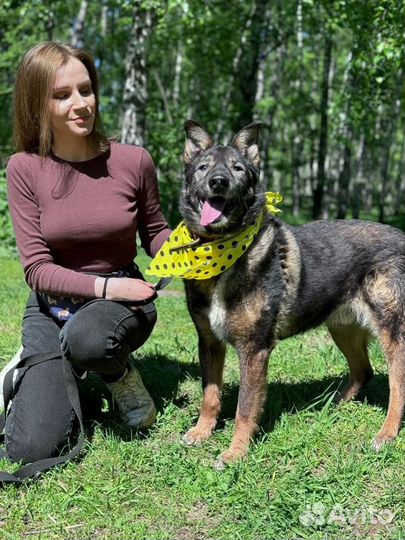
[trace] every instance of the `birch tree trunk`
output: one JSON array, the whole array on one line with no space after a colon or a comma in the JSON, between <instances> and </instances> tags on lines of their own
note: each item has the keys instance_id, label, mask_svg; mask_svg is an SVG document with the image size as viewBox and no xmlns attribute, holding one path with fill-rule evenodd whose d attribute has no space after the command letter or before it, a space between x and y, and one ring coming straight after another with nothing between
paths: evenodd
<instances>
[{"instance_id":1,"label":"birch tree trunk","mask_svg":"<svg viewBox=\"0 0 405 540\"><path fill-rule=\"evenodd\" d=\"M352 153L351 149L352 145L354 131L352 125L349 125L347 129L343 154L343 166L339 176L338 185L337 216L336 214L337 219L344 219L346 218L349 202L349 189L351 178L351 159Z\"/></svg>"},{"instance_id":2,"label":"birch tree trunk","mask_svg":"<svg viewBox=\"0 0 405 540\"><path fill-rule=\"evenodd\" d=\"M265 129L262 130L260 147L261 149L261 166L263 182L265 189L276 189L273 185L274 175L271 166L270 153L271 151L274 128L274 123L278 108L279 99L278 101L281 90L283 78L284 62L287 54L285 49L281 43L277 43L275 47L277 50L277 57L275 69L271 73L270 80L268 84L267 93L272 96L276 104L267 118ZM259 98L258 92L255 97ZM261 91L260 84L258 89Z\"/></svg>"},{"instance_id":3,"label":"birch tree trunk","mask_svg":"<svg viewBox=\"0 0 405 540\"><path fill-rule=\"evenodd\" d=\"M384 144L384 151L382 163L381 174L381 178L379 198L379 222L384 224L385 220L385 204L386 190L388 183L388 175L390 156L390 152L392 140L392 134L393 130L392 121L388 120L388 123L384 120L382 123L384 131L387 135Z\"/></svg>"},{"instance_id":4,"label":"birch tree trunk","mask_svg":"<svg viewBox=\"0 0 405 540\"><path fill-rule=\"evenodd\" d=\"M378 153L376 148L378 147L377 142L379 138L380 128L380 118L377 116L372 132L368 134L365 142L366 146L365 150L367 158L364 164L364 175L367 179L365 186L364 205L364 209L367 213L371 213L373 206L373 197L375 189L374 185L375 183L376 172L378 165Z\"/></svg>"},{"instance_id":5,"label":"birch tree trunk","mask_svg":"<svg viewBox=\"0 0 405 540\"><path fill-rule=\"evenodd\" d=\"M267 26L270 13L268 9L269 0L257 0L253 7L246 22L245 28L240 40L240 44L234 58L233 65L233 72L224 101L224 110L229 110L229 104L236 104L237 108L237 112L231 120L231 129L232 133L236 133L242 127L252 122L256 102L257 88L257 77L259 68L260 54L262 48L263 30ZM220 119L218 126L218 133L223 137L224 120Z\"/></svg>"},{"instance_id":6,"label":"birch tree trunk","mask_svg":"<svg viewBox=\"0 0 405 540\"><path fill-rule=\"evenodd\" d=\"M51 8L50 10L49 8L48 16L46 22L46 27L47 39L52 42L55 26L55 17L54 13Z\"/></svg>"},{"instance_id":7,"label":"birch tree trunk","mask_svg":"<svg viewBox=\"0 0 405 540\"><path fill-rule=\"evenodd\" d=\"M345 219L348 211L350 195L350 187L352 172L352 148L354 140L354 129L351 106L353 94L356 92L357 83L355 75L351 68L347 78L347 93L348 97L346 102L344 136L343 165L338 178L337 215L337 219ZM351 55L349 65L353 60L353 55Z\"/></svg>"},{"instance_id":8,"label":"birch tree trunk","mask_svg":"<svg viewBox=\"0 0 405 540\"><path fill-rule=\"evenodd\" d=\"M176 54L175 68L174 79L173 87L172 100L174 106L178 106L180 100L181 80L181 76L183 64L183 47L182 43L179 43L178 48Z\"/></svg>"},{"instance_id":9,"label":"birch tree trunk","mask_svg":"<svg viewBox=\"0 0 405 540\"><path fill-rule=\"evenodd\" d=\"M237 85L237 79L239 76L240 65L245 43L252 24L252 20L254 13L252 9L246 21L244 29L241 36L237 50L233 59L233 65L232 74L229 79L225 96L223 102L223 110L229 110L229 105L231 101L235 85ZM220 140L224 140L224 129L226 121L225 115L221 115L218 121L217 128L217 133ZM238 131L239 127L235 130Z\"/></svg>"},{"instance_id":10,"label":"birch tree trunk","mask_svg":"<svg viewBox=\"0 0 405 540\"><path fill-rule=\"evenodd\" d=\"M383 156L381 172L381 180L379 198L379 222L384 223L386 214L385 209L385 200L390 191L389 174L389 170L391 155L391 149L394 137L397 116L399 112L397 107L396 110L388 112L388 119L384 118L381 124L383 132L385 136L383 151Z\"/></svg>"},{"instance_id":11,"label":"birch tree trunk","mask_svg":"<svg viewBox=\"0 0 405 540\"><path fill-rule=\"evenodd\" d=\"M352 215L353 219L360 219L360 209L363 202L363 193L366 180L365 177L366 149L365 136L364 131L361 136L358 153L358 169L357 174L355 178L353 189L352 200Z\"/></svg>"},{"instance_id":12,"label":"birch tree trunk","mask_svg":"<svg viewBox=\"0 0 405 540\"><path fill-rule=\"evenodd\" d=\"M302 152L302 143L301 138L297 135L292 142L292 212L293 216L298 216L300 212L301 206L301 178L299 165L300 163ZM297 128L297 133L299 132Z\"/></svg>"},{"instance_id":13,"label":"birch tree trunk","mask_svg":"<svg viewBox=\"0 0 405 540\"><path fill-rule=\"evenodd\" d=\"M84 41L84 36L83 38L85 20L87 15L88 5L88 0L82 0L81 3L78 15L76 19L72 28L71 35L71 45L78 48L83 47Z\"/></svg>"},{"instance_id":14,"label":"birch tree trunk","mask_svg":"<svg viewBox=\"0 0 405 540\"><path fill-rule=\"evenodd\" d=\"M144 145L146 136L145 130L146 118L145 110L147 102L148 94L147 84L148 80L147 66L148 44L151 34L153 26L151 12L144 9L141 0L134 0L133 23L131 32L128 44L125 62L126 76L124 87L122 104L121 131L121 142L129 144Z\"/></svg>"},{"instance_id":15,"label":"birch tree trunk","mask_svg":"<svg viewBox=\"0 0 405 540\"><path fill-rule=\"evenodd\" d=\"M295 133L292 143L292 212L293 216L298 216L301 208L301 184L300 169L302 158L303 147L301 124L301 119L299 115L297 115L297 119L294 123ZM296 19L298 57L300 68L298 72L298 77L296 83L296 90L298 95L301 95L303 85L302 76L304 68L303 39L303 23L302 0L298 0L297 4Z\"/></svg>"},{"instance_id":16,"label":"birch tree trunk","mask_svg":"<svg viewBox=\"0 0 405 540\"><path fill-rule=\"evenodd\" d=\"M404 203L405 183L405 136L402 134L402 140L400 153L400 157L398 161L397 170L397 174L395 183L394 206L394 213L396 216L400 214L402 204Z\"/></svg>"},{"instance_id":17,"label":"birch tree trunk","mask_svg":"<svg viewBox=\"0 0 405 540\"><path fill-rule=\"evenodd\" d=\"M313 205L313 218L317 220L320 216L322 208L322 201L324 193L325 179L325 164L328 147L328 117L329 95L329 79L331 64L332 41L329 32L325 36L323 69L323 73L321 87L321 96L320 113L321 117L319 139L317 167L317 185L314 192Z\"/></svg>"}]
</instances>

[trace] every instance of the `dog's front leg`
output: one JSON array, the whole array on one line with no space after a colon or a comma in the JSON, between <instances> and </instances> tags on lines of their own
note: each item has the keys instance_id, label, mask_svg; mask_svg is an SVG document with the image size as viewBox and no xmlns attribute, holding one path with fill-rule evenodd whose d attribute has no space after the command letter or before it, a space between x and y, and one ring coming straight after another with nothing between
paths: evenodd
<instances>
[{"instance_id":1,"label":"dog's front leg","mask_svg":"<svg viewBox=\"0 0 405 540\"><path fill-rule=\"evenodd\" d=\"M199 356L202 374L203 398L200 414L197 424L184 435L183 440L187 445L197 445L209 438L215 428L221 406L220 397L222 386L222 378L226 348L225 344L215 338L207 327L203 330L198 327L199 341Z\"/></svg>"},{"instance_id":2,"label":"dog's front leg","mask_svg":"<svg viewBox=\"0 0 405 540\"><path fill-rule=\"evenodd\" d=\"M250 441L258 429L258 424L265 400L267 387L267 370L269 357L271 348L257 351L253 349L248 344L237 348L240 362L240 385L238 403L235 422L235 429L230 448L221 455L216 465L220 469L225 463L235 461L243 457L247 454Z\"/></svg>"}]
</instances>

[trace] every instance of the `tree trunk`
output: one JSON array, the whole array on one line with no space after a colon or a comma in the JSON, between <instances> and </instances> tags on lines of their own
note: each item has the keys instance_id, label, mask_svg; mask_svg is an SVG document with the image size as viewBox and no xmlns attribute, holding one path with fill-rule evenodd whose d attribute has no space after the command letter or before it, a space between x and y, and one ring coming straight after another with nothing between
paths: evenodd
<instances>
[{"instance_id":1,"label":"tree trunk","mask_svg":"<svg viewBox=\"0 0 405 540\"><path fill-rule=\"evenodd\" d=\"M317 183L313 199L313 218L318 219L321 213L325 182L325 163L328 146L328 116L329 94L329 78L332 54L332 42L329 32L325 37L323 69L323 74L321 86L321 99L320 110L321 118L318 150Z\"/></svg>"},{"instance_id":2,"label":"tree trunk","mask_svg":"<svg viewBox=\"0 0 405 540\"><path fill-rule=\"evenodd\" d=\"M252 122L256 102L257 84L257 78L264 30L268 24L269 13L268 8L269 0L257 0L253 13L250 19L247 23L243 39L240 45L237 56L237 61L234 65L235 78L230 95L230 103L234 105L234 115L231 119L231 130L235 133L244 126Z\"/></svg>"},{"instance_id":3,"label":"tree trunk","mask_svg":"<svg viewBox=\"0 0 405 540\"><path fill-rule=\"evenodd\" d=\"M279 106L279 97L282 85L283 78L284 64L287 54L284 41L277 39L275 43L267 44L260 56L257 77L256 106L265 95L270 95L273 99L275 104L272 108L267 117L265 127L262 131L260 142L263 177L263 182L265 189L275 190L274 183L274 175L271 166L271 161L270 157L272 146L272 139L274 131L274 123ZM269 55L271 51L277 51L277 56L276 65L270 71L270 77L265 78L265 70ZM266 16L270 22L270 10Z\"/></svg>"},{"instance_id":4,"label":"tree trunk","mask_svg":"<svg viewBox=\"0 0 405 540\"><path fill-rule=\"evenodd\" d=\"M298 168L293 167L292 177L292 215L296 217L299 215L301 207L301 201L300 184L301 182Z\"/></svg>"},{"instance_id":5,"label":"tree trunk","mask_svg":"<svg viewBox=\"0 0 405 540\"><path fill-rule=\"evenodd\" d=\"M173 119L171 114L169 101L166 92L165 88L160 78L159 74L157 70L154 70L154 76L156 83L157 86L161 95L164 107L167 120L169 125L173 125Z\"/></svg>"},{"instance_id":6,"label":"tree trunk","mask_svg":"<svg viewBox=\"0 0 405 540\"><path fill-rule=\"evenodd\" d=\"M122 118L121 141L128 144L144 145L146 136L145 130L146 118L145 114L148 96L147 81L147 66L148 44L153 25L151 12L144 10L142 0L134 0L133 24L128 44L125 62L126 78L124 86L122 108Z\"/></svg>"},{"instance_id":7,"label":"tree trunk","mask_svg":"<svg viewBox=\"0 0 405 540\"><path fill-rule=\"evenodd\" d=\"M352 215L353 219L360 219L360 210L362 203L362 199L363 191L365 183L365 172L366 152L365 135L363 132L360 139L359 154L358 160L359 164L358 169L354 184L352 198Z\"/></svg>"},{"instance_id":8,"label":"tree trunk","mask_svg":"<svg viewBox=\"0 0 405 540\"><path fill-rule=\"evenodd\" d=\"M180 102L181 77L183 62L183 53L182 49L183 47L182 43L179 43L176 55L175 70L174 77L173 90L172 99L174 106L178 106Z\"/></svg>"},{"instance_id":9,"label":"tree trunk","mask_svg":"<svg viewBox=\"0 0 405 540\"><path fill-rule=\"evenodd\" d=\"M378 117L373 132L365 141L366 148L365 150L367 158L365 165L365 176L367 180L365 185L364 206L364 211L371 214L374 204L374 193L375 173L378 163L376 145L376 133L379 128L379 121Z\"/></svg>"},{"instance_id":10,"label":"tree trunk","mask_svg":"<svg viewBox=\"0 0 405 540\"><path fill-rule=\"evenodd\" d=\"M83 47L84 43L84 27L86 19L88 7L88 0L82 0L77 18L75 20L71 33L71 38L70 42L73 47L79 47L77 48Z\"/></svg>"},{"instance_id":11,"label":"tree trunk","mask_svg":"<svg viewBox=\"0 0 405 540\"><path fill-rule=\"evenodd\" d=\"M292 138L292 213L295 217L299 215L301 208L301 180L300 169L302 161L303 148L302 131L301 125L302 119L298 114L297 116L296 122L293 123L293 127L295 134ZM298 58L300 68L298 72L298 77L296 81L296 91L299 96L302 94L303 84L302 76L304 68L303 41L303 23L302 0L298 0L297 5L296 18Z\"/></svg>"},{"instance_id":12,"label":"tree trunk","mask_svg":"<svg viewBox=\"0 0 405 540\"><path fill-rule=\"evenodd\" d=\"M381 172L381 180L379 198L379 222L384 224L385 220L385 198L387 194L387 190L389 181L388 176L390 157L390 153L392 141L393 133L393 119L383 120L382 125L382 129L386 136L384 144L383 157Z\"/></svg>"},{"instance_id":13,"label":"tree trunk","mask_svg":"<svg viewBox=\"0 0 405 540\"><path fill-rule=\"evenodd\" d=\"M294 126L296 135L291 142L292 178L292 212L293 216L298 216L301 209L301 182L300 167L302 162L303 142L300 133L300 127L298 122L294 124Z\"/></svg>"},{"instance_id":14,"label":"tree trunk","mask_svg":"<svg viewBox=\"0 0 405 540\"><path fill-rule=\"evenodd\" d=\"M394 213L397 217L399 215L401 210L401 206L404 202L403 200L405 176L405 137L402 133L402 141L399 160L398 159L397 171L397 175L395 185L394 208Z\"/></svg>"},{"instance_id":15,"label":"tree trunk","mask_svg":"<svg viewBox=\"0 0 405 540\"><path fill-rule=\"evenodd\" d=\"M53 39L53 35L55 27L55 18L54 13L50 7L47 17L46 22L46 27L47 39L50 41L54 40Z\"/></svg>"},{"instance_id":16,"label":"tree trunk","mask_svg":"<svg viewBox=\"0 0 405 540\"><path fill-rule=\"evenodd\" d=\"M233 90L237 84L237 80L239 76L240 66L242 55L244 51L244 44L247 40L247 36L250 31L255 10L252 7L246 22L240 39L239 44L233 59L233 65L232 74L228 83L226 92L223 101L223 110L228 111L231 100ZM226 121L225 115L220 115L216 131L220 140L224 140L225 133L224 133ZM235 130L238 131L239 127Z\"/></svg>"},{"instance_id":17,"label":"tree trunk","mask_svg":"<svg viewBox=\"0 0 405 540\"><path fill-rule=\"evenodd\" d=\"M349 202L349 189L351 178L351 156L352 152L351 149L354 131L352 125L349 125L347 129L343 154L343 166L339 176L338 185L337 219L345 219L347 213Z\"/></svg>"}]
</instances>

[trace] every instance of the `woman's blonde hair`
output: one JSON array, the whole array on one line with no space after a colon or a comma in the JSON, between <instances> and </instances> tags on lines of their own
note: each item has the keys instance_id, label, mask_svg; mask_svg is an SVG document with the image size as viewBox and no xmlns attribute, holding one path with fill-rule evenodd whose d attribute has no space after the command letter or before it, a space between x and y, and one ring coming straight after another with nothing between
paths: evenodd
<instances>
[{"instance_id":1,"label":"woman's blonde hair","mask_svg":"<svg viewBox=\"0 0 405 540\"><path fill-rule=\"evenodd\" d=\"M71 57L75 58L82 62L88 71L96 101L96 106L94 128L87 138L88 144L104 151L108 146L108 141L103 131L99 109L98 79L95 65L93 59L86 51L53 41L47 41L37 45L26 53L17 71L14 94L14 144L17 152L24 151L31 153L36 153L43 157L47 156L51 153L52 137L50 122L50 99L52 98L53 86L58 70L66 64Z\"/></svg>"}]
</instances>

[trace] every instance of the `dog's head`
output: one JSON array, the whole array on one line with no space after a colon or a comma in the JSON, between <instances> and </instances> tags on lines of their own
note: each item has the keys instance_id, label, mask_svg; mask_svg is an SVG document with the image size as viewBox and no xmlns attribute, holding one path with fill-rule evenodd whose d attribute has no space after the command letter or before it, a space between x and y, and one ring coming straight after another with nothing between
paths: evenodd
<instances>
[{"instance_id":1,"label":"dog's head","mask_svg":"<svg viewBox=\"0 0 405 540\"><path fill-rule=\"evenodd\" d=\"M185 172L185 180L180 199L180 210L186 225L195 235L208 238L235 232L252 223L260 212L265 200L264 191L259 182L259 168L260 160L258 144L258 135L261 123L255 122L245 127L237 133L228 146L214 145L210 136L202 126L193 120L187 120L185 124L186 142L184 154Z\"/></svg>"}]
</instances>

